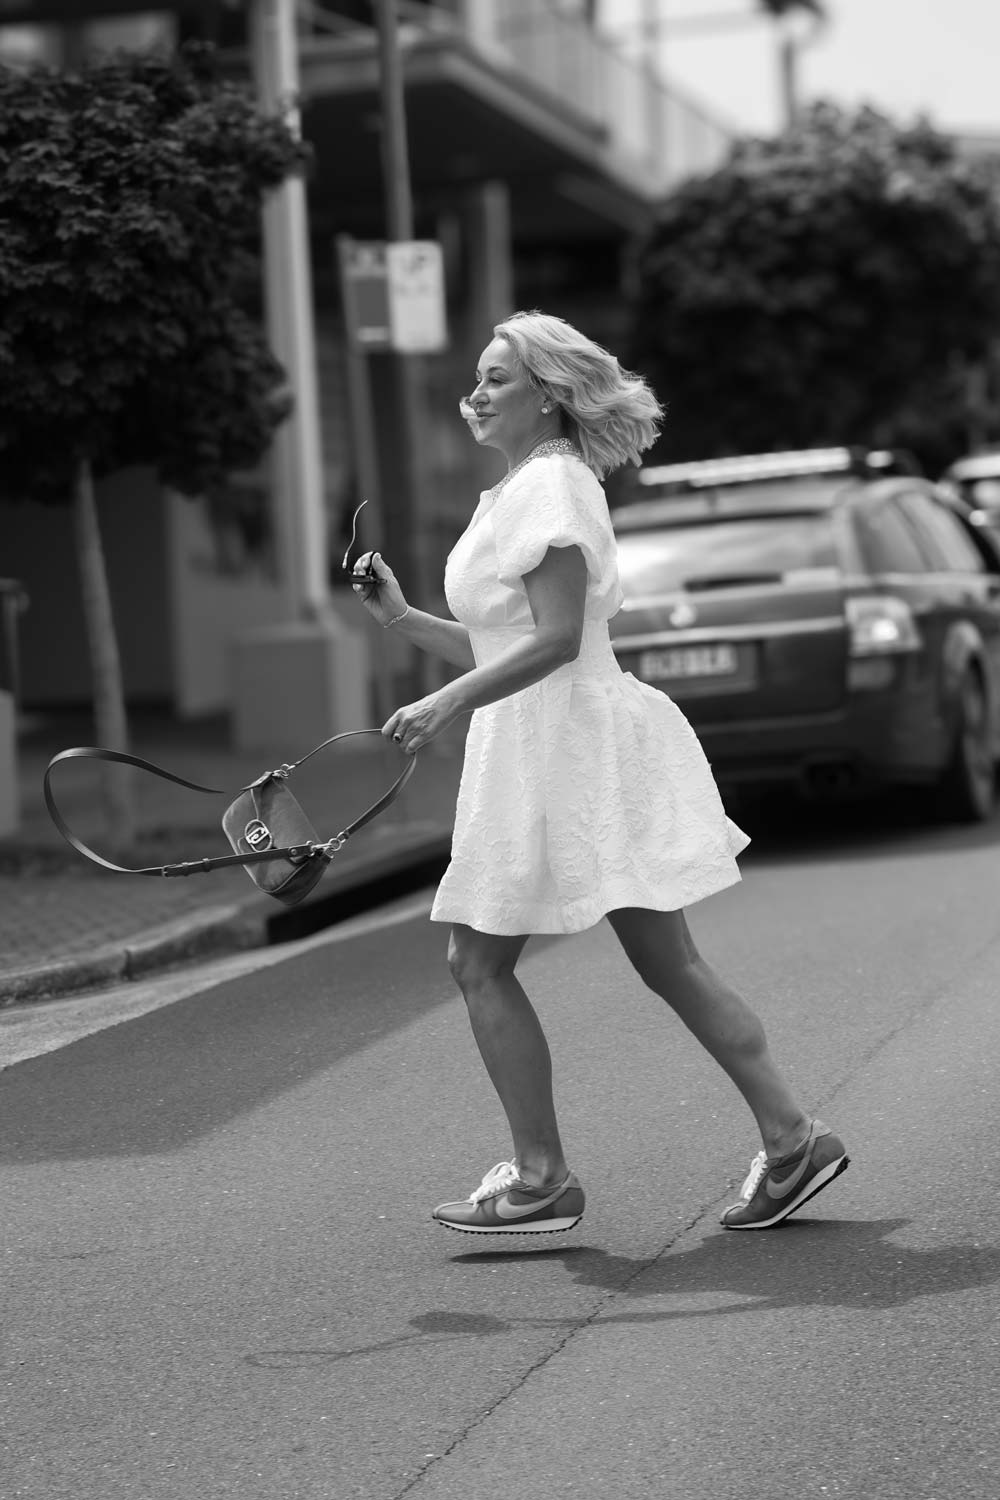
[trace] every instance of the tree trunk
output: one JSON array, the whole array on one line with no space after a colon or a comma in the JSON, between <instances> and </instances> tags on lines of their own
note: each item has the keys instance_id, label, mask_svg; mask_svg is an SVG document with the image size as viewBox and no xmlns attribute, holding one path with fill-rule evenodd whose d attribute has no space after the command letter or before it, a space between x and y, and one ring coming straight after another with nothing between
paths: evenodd
<instances>
[{"instance_id":1,"label":"tree trunk","mask_svg":"<svg viewBox=\"0 0 1000 1500\"><path fill-rule=\"evenodd\" d=\"M83 609L90 658L97 743L106 748L128 752L128 732L121 669L91 469L87 460L81 460L76 473L74 500L74 520ZM130 845L134 836L134 815L130 768L108 765L103 768L103 802L108 840L116 849Z\"/></svg>"}]
</instances>

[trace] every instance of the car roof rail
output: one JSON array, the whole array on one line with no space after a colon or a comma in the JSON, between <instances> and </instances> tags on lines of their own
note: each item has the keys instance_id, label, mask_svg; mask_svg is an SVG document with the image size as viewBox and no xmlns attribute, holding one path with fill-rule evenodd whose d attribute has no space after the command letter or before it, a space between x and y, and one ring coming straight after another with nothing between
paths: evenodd
<instances>
[{"instance_id":1,"label":"car roof rail","mask_svg":"<svg viewBox=\"0 0 1000 1500\"><path fill-rule=\"evenodd\" d=\"M893 474L921 474L921 469L913 455L903 449L870 449L860 446L841 446L736 456L641 468L637 477L640 485L659 489L694 490L772 479L843 474L870 478Z\"/></svg>"},{"instance_id":2,"label":"car roof rail","mask_svg":"<svg viewBox=\"0 0 1000 1500\"><path fill-rule=\"evenodd\" d=\"M995 450L974 454L968 454L954 461L946 470L942 478L967 481L983 478L1000 478L1000 450Z\"/></svg>"}]
</instances>

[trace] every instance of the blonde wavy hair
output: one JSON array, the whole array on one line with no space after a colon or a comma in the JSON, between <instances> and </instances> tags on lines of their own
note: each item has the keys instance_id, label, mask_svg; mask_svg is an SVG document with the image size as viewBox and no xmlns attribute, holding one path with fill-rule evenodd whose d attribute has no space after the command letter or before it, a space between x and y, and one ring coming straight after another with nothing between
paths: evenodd
<instances>
[{"instance_id":1,"label":"blonde wavy hair","mask_svg":"<svg viewBox=\"0 0 1000 1500\"><path fill-rule=\"evenodd\" d=\"M639 465L641 453L655 442L664 413L653 392L642 377L622 368L617 358L561 318L534 310L516 313L494 326L494 334L505 339L512 347L517 362L532 386L559 408L569 429L567 435L579 444L583 458L599 479L628 462Z\"/></svg>"}]
</instances>

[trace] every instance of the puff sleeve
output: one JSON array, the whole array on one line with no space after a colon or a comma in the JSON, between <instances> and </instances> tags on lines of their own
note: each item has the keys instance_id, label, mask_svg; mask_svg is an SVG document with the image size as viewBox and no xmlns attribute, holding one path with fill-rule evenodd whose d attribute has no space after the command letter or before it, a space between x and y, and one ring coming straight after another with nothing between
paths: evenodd
<instances>
[{"instance_id":1,"label":"puff sleeve","mask_svg":"<svg viewBox=\"0 0 1000 1500\"><path fill-rule=\"evenodd\" d=\"M586 560L590 589L608 585L609 568L617 582L614 538L604 492L595 476L581 460L567 455L553 455L533 462L503 491L492 513L499 581L507 587L524 592L522 578L541 563L549 547L579 546Z\"/></svg>"}]
</instances>

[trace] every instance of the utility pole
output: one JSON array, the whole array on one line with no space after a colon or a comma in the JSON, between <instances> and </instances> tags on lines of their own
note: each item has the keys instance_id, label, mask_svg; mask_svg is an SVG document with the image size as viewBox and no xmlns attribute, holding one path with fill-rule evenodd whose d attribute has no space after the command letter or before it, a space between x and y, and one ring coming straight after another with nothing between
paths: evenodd
<instances>
[{"instance_id":1,"label":"utility pole","mask_svg":"<svg viewBox=\"0 0 1000 1500\"><path fill-rule=\"evenodd\" d=\"M421 601L423 592L416 562L415 532L419 506L419 473L417 451L418 403L413 356L392 352L372 358L383 367L391 397L388 410L398 425L394 446L399 459L390 483L384 485L383 515L386 526L386 545L392 549L393 565L407 588ZM390 243L413 240L414 228L402 65L399 50L396 0L372 0L377 23L380 70L381 138L386 236Z\"/></svg>"},{"instance_id":2,"label":"utility pole","mask_svg":"<svg viewBox=\"0 0 1000 1500\"><path fill-rule=\"evenodd\" d=\"M662 64L664 40L732 31L756 25L764 16L774 23L777 33L780 115L784 128L790 128L796 121L799 111L799 65L801 52L817 40L828 19L826 0L755 0L755 9L729 9L665 18L661 10L661 0L642 0L641 18L635 29L640 37L640 48L655 59L658 66Z\"/></svg>"},{"instance_id":3,"label":"utility pole","mask_svg":"<svg viewBox=\"0 0 1000 1500\"><path fill-rule=\"evenodd\" d=\"M403 79L398 43L398 25L395 0L372 0L377 19L380 71L380 93L382 113L382 148L387 228L387 239L395 241L413 239L413 217Z\"/></svg>"},{"instance_id":4,"label":"utility pole","mask_svg":"<svg viewBox=\"0 0 1000 1500\"><path fill-rule=\"evenodd\" d=\"M783 125L785 129L792 129L799 118L800 104L799 67L801 52L816 41L828 19L824 0L758 0L762 7L773 19L777 30L779 82Z\"/></svg>"},{"instance_id":5,"label":"utility pole","mask_svg":"<svg viewBox=\"0 0 1000 1500\"><path fill-rule=\"evenodd\" d=\"M273 508L282 580L290 618L316 618L327 604L327 546L313 316L311 270L305 186L300 176L290 176L268 194L263 208L266 311L271 345L288 373L295 401L291 416L276 432L272 446L277 502ZM250 13L255 82L261 104L267 110L283 110L294 133L300 129L296 100L299 87L295 0L254 0Z\"/></svg>"},{"instance_id":6,"label":"utility pole","mask_svg":"<svg viewBox=\"0 0 1000 1500\"><path fill-rule=\"evenodd\" d=\"M799 44L789 28L779 23L778 51L779 57L779 84L781 100L781 117L786 130L792 129L798 118L799 110L798 56Z\"/></svg>"},{"instance_id":7,"label":"utility pole","mask_svg":"<svg viewBox=\"0 0 1000 1500\"><path fill-rule=\"evenodd\" d=\"M419 604L424 602L425 588L418 556L417 529L421 514L420 462L418 453L420 399L417 368L412 355L393 352L371 358L384 366L391 398L387 410L398 426L392 446L382 449L399 455L387 482L383 484L382 514L386 530L385 545L405 589ZM386 237L391 243L414 240L414 222L407 135L403 73L398 40L398 20L395 0L372 0L378 33ZM412 653L408 653L404 671L419 691Z\"/></svg>"},{"instance_id":8,"label":"utility pole","mask_svg":"<svg viewBox=\"0 0 1000 1500\"><path fill-rule=\"evenodd\" d=\"M295 174L268 193L263 206L264 286L269 342L288 375L294 398L292 414L275 432L271 452L271 522L275 530L284 618L276 624L266 623L235 636L232 643L232 696L235 743L245 749L276 745L303 746L367 723L370 714L368 653L363 634L346 626L333 609L328 586L328 542L322 462L308 215L304 182ZM296 0L250 0L249 18L255 88L264 110L283 111L292 131L299 133L299 81Z\"/></svg>"}]
</instances>

